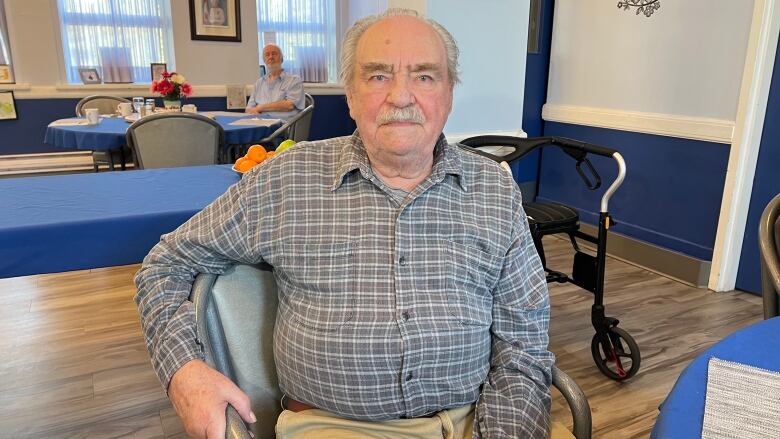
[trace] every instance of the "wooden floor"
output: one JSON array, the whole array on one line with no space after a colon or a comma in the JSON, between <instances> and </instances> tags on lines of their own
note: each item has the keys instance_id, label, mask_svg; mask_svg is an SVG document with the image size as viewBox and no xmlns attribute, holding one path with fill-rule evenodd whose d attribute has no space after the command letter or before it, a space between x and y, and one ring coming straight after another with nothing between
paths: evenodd
<instances>
[{"instance_id":1,"label":"wooden floor","mask_svg":"<svg viewBox=\"0 0 780 439\"><path fill-rule=\"evenodd\" d=\"M0 437L45 438L184 437L182 428L150 367L133 301L132 277L138 265L0 280L0 353ZM760 297L742 293L717 294L693 288L610 258L606 282L607 313L621 319L621 326L635 336L642 350L642 365L638 375L628 383L618 384L602 376L592 363L589 344L593 333L589 319L592 296L570 285L552 285L551 349L557 356L558 365L576 380L588 396L592 408L595 438L620 438L647 437L657 415L657 407L669 391L680 371L701 351L733 331L761 319ZM564 240L546 240L550 266L567 267L572 253ZM567 417L561 396L555 395L554 416Z\"/></svg>"}]
</instances>

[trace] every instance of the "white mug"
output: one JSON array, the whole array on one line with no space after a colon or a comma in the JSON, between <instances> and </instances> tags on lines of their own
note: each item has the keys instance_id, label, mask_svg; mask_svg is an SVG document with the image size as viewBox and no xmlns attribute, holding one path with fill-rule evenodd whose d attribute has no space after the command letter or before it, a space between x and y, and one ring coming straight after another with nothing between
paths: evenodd
<instances>
[{"instance_id":1,"label":"white mug","mask_svg":"<svg viewBox=\"0 0 780 439\"><path fill-rule=\"evenodd\" d=\"M99 110L95 108L88 108L84 110L85 114L87 120L89 125L94 125L99 123Z\"/></svg>"},{"instance_id":2,"label":"white mug","mask_svg":"<svg viewBox=\"0 0 780 439\"><path fill-rule=\"evenodd\" d=\"M193 104L186 104L182 106L182 111L185 112L192 113L196 113L197 111L197 107Z\"/></svg>"},{"instance_id":3,"label":"white mug","mask_svg":"<svg viewBox=\"0 0 780 439\"><path fill-rule=\"evenodd\" d=\"M121 116L125 117L131 115L133 111L132 103L119 103L117 109Z\"/></svg>"}]
</instances>

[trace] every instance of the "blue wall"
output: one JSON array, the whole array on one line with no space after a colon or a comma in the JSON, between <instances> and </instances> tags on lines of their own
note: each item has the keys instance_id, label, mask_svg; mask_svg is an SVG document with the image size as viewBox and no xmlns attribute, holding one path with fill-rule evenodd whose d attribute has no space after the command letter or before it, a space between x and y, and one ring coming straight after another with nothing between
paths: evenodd
<instances>
[{"instance_id":1,"label":"blue wall","mask_svg":"<svg viewBox=\"0 0 780 439\"><path fill-rule=\"evenodd\" d=\"M612 199L609 209L617 223L612 231L703 260L711 260L716 233L730 145L568 124L546 122L544 135L568 137L617 149L626 160L627 174L624 183ZM546 148L543 153L540 171L540 199L557 201L579 208L583 222L596 224L602 191L589 192L582 183L571 159L556 148ZM596 157L591 160L606 183L616 176L616 163L610 158Z\"/></svg>"},{"instance_id":2,"label":"blue wall","mask_svg":"<svg viewBox=\"0 0 780 439\"><path fill-rule=\"evenodd\" d=\"M542 118L542 108L546 101L552 35L554 4L554 0L541 0L541 9L539 53L528 53L526 59L526 71L522 125L523 129L529 137L537 137L543 135L544 122ZM512 169L515 179L518 183L537 182L541 155L537 150L524 158L521 162L512 165Z\"/></svg>"},{"instance_id":3,"label":"blue wall","mask_svg":"<svg viewBox=\"0 0 780 439\"><path fill-rule=\"evenodd\" d=\"M758 247L758 227L759 221L765 207L774 196L780 193L780 173L777 169L780 165L780 126L778 122L780 118L780 50L776 55L759 152L747 220L736 283L736 287L742 290L759 293L761 289L760 270L760 259Z\"/></svg>"},{"instance_id":4,"label":"blue wall","mask_svg":"<svg viewBox=\"0 0 780 439\"><path fill-rule=\"evenodd\" d=\"M16 99L16 105L18 120L0 121L0 155L68 151L61 148L56 148L43 143L46 128L49 123L57 119L74 116L78 98L64 98L60 99ZM355 130L354 121L350 118L344 95L315 95L315 105L310 132L310 139L315 140L350 134ZM202 98L191 98L187 102L195 104L200 111L211 111L226 110L225 97L204 97ZM158 105L162 105L159 98Z\"/></svg>"}]
</instances>

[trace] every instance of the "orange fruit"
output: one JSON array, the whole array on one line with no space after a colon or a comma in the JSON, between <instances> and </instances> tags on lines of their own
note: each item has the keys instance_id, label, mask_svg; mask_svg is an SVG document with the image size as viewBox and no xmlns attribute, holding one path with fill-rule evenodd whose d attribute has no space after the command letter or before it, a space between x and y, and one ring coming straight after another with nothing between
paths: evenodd
<instances>
[{"instance_id":1,"label":"orange fruit","mask_svg":"<svg viewBox=\"0 0 780 439\"><path fill-rule=\"evenodd\" d=\"M276 152L274 151L268 151L266 157L267 159L272 157L276 155Z\"/></svg>"},{"instance_id":2,"label":"orange fruit","mask_svg":"<svg viewBox=\"0 0 780 439\"><path fill-rule=\"evenodd\" d=\"M238 171L244 173L242 172L246 172L258 164L258 163L254 161L244 157L243 157L237 161L235 166Z\"/></svg>"},{"instance_id":3,"label":"orange fruit","mask_svg":"<svg viewBox=\"0 0 780 439\"><path fill-rule=\"evenodd\" d=\"M250 147L247 152L246 157L251 160L255 161L256 163L260 163L265 160L267 156L267 151L262 145L256 144Z\"/></svg>"}]
</instances>

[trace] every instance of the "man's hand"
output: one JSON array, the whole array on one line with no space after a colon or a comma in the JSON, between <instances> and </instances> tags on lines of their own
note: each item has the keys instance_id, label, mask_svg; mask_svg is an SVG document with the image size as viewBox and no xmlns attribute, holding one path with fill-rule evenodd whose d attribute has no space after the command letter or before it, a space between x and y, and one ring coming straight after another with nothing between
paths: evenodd
<instances>
[{"instance_id":1,"label":"man's hand","mask_svg":"<svg viewBox=\"0 0 780 439\"><path fill-rule=\"evenodd\" d=\"M225 411L228 403L236 409L244 421L251 423L256 422L256 416L252 413L249 397L229 379L200 360L192 360L180 368L172 377L169 388L169 397L177 413L181 419L188 435L198 438L221 439L225 437L226 423Z\"/></svg>"},{"instance_id":2,"label":"man's hand","mask_svg":"<svg viewBox=\"0 0 780 439\"><path fill-rule=\"evenodd\" d=\"M250 108L246 109L246 113L251 114L258 114L262 112L263 110L263 108L260 103Z\"/></svg>"}]
</instances>

